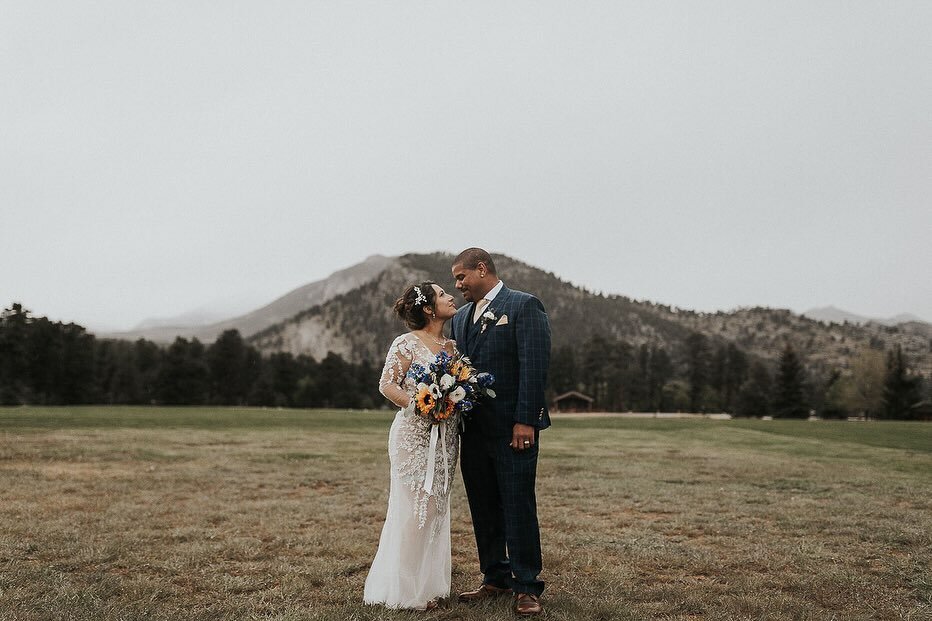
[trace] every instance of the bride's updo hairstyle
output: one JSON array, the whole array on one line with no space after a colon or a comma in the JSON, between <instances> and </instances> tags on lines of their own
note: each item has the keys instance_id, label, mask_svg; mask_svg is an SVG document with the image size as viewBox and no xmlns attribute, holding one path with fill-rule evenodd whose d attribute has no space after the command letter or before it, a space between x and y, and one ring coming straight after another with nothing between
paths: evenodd
<instances>
[{"instance_id":1,"label":"bride's updo hairstyle","mask_svg":"<svg viewBox=\"0 0 932 621\"><path fill-rule=\"evenodd\" d=\"M397 299L394 305L394 311L410 330L419 330L428 325L430 319L424 309L429 308L434 311L436 296L432 281L425 281L417 285L408 286L401 297Z\"/></svg>"}]
</instances>

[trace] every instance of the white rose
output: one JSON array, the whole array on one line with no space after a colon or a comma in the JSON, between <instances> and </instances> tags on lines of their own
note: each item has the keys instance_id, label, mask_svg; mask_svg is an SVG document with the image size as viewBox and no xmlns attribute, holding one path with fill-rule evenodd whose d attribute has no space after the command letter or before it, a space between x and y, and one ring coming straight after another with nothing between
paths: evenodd
<instances>
[{"instance_id":1,"label":"white rose","mask_svg":"<svg viewBox=\"0 0 932 621\"><path fill-rule=\"evenodd\" d=\"M457 403L463 399L466 395L466 391L462 386L458 386L451 394L450 392L449 398L452 403Z\"/></svg>"},{"instance_id":2,"label":"white rose","mask_svg":"<svg viewBox=\"0 0 932 621\"><path fill-rule=\"evenodd\" d=\"M416 389L417 393L420 393L425 390L429 388L427 384L422 382L422 383L417 384Z\"/></svg>"},{"instance_id":3,"label":"white rose","mask_svg":"<svg viewBox=\"0 0 932 621\"><path fill-rule=\"evenodd\" d=\"M437 384L431 384L429 387L430 392L434 398L439 400L442 396L442 392L440 388Z\"/></svg>"},{"instance_id":4,"label":"white rose","mask_svg":"<svg viewBox=\"0 0 932 621\"><path fill-rule=\"evenodd\" d=\"M440 389L446 390L450 388L455 382L455 378L448 374L444 374L440 380Z\"/></svg>"}]
</instances>

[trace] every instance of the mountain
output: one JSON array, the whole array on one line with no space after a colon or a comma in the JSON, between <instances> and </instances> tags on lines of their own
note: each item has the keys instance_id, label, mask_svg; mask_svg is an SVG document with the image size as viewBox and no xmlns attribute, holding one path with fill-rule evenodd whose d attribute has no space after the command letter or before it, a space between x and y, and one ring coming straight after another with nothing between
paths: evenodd
<instances>
[{"instance_id":1,"label":"mountain","mask_svg":"<svg viewBox=\"0 0 932 621\"><path fill-rule=\"evenodd\" d=\"M228 317L226 315L205 309L203 310L194 310L169 318L148 318L140 322L131 329L140 332L156 328L184 326L192 327L203 326L222 321Z\"/></svg>"},{"instance_id":2,"label":"mountain","mask_svg":"<svg viewBox=\"0 0 932 621\"><path fill-rule=\"evenodd\" d=\"M173 325L166 325L162 322L128 331L99 334L104 338L134 340L142 338L161 343L172 342L176 337L197 338L204 342L211 342L225 330L236 329L245 337L288 319L308 308L323 304L335 297L357 288L370 281L392 263L392 259L379 255L373 255L357 265L335 272L323 280L313 282L298 288L262 307L244 315L202 325L184 322Z\"/></svg>"},{"instance_id":3,"label":"mountain","mask_svg":"<svg viewBox=\"0 0 932 621\"><path fill-rule=\"evenodd\" d=\"M558 278L554 275L506 256L495 255L497 270L508 286L535 293L546 306L552 325L554 349L569 345L577 350L588 340L599 336L609 341L621 340L636 346L647 344L664 347L682 362L686 338L695 333L705 334L713 346L733 343L755 358L776 360L787 341L793 344L813 371L826 373L845 368L861 348L887 349L899 343L917 371L932 378L932 324L911 323L898 326L842 324L826 324L784 309L748 308L728 312L706 313L686 311L655 303L633 300L624 296L596 294ZM389 342L406 328L392 315L392 304L408 284L433 278L454 294L450 274L451 254L411 254L387 260L381 273L354 288L255 333L249 341L265 353L280 351L309 354L321 360L330 350L351 361L381 364Z\"/></svg>"},{"instance_id":4,"label":"mountain","mask_svg":"<svg viewBox=\"0 0 932 621\"><path fill-rule=\"evenodd\" d=\"M805 311L802 315L815 320L830 323L844 323L846 320L848 323L863 324L874 323L889 326L894 326L905 323L927 323L922 319L914 315L908 314L900 314L886 319L880 318L873 318L860 315L843 310L833 306L827 306L825 307L815 308Z\"/></svg>"},{"instance_id":5,"label":"mountain","mask_svg":"<svg viewBox=\"0 0 932 621\"><path fill-rule=\"evenodd\" d=\"M734 344L756 359L775 360L788 341L800 352L810 370L821 374L848 367L852 358L863 348L887 349L900 344L915 370L932 379L932 325L916 320L891 326L872 321L861 323L827 320L773 308L744 308L726 312L700 313L618 295L597 294L508 256L495 255L499 273L509 286L534 293L544 302L552 322L554 349L567 346L577 351L592 337L638 345L647 344L666 348L680 368L685 364L685 341L691 334L705 334L713 347ZM398 257L371 256L363 262L296 289L269 304L242 316L205 325L157 326L100 336L127 339L143 338L165 343L179 336L211 342L224 330L236 329L265 354L279 351L311 355L320 360L332 351L351 361L380 365L390 340L406 329L392 313L392 304L408 284L433 278L464 302L453 288L450 274L451 254L410 254Z\"/></svg>"}]
</instances>

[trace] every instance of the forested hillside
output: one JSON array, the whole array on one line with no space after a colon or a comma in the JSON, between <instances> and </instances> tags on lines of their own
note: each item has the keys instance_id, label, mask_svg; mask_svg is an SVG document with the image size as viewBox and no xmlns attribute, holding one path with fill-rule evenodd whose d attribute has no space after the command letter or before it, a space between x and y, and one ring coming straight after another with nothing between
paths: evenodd
<instances>
[{"instance_id":1,"label":"forested hillside","mask_svg":"<svg viewBox=\"0 0 932 621\"><path fill-rule=\"evenodd\" d=\"M496 256L497 271L510 287L535 293L545 304L553 327L554 364L550 384L555 393L576 388L590 393L604 409L689 410L744 412L777 408L772 386L779 379L778 364L789 354L799 363L799 388L788 391L805 401L805 409L838 413L879 412L882 390L877 391L877 376L895 350L903 353L913 376L928 378L932 370L932 333L926 324L908 324L896 327L823 324L781 309L758 308L716 313L698 313L615 295L596 294L507 256ZM403 255L371 282L255 335L251 340L260 350L322 355L331 350L353 361L380 364L389 343L404 328L391 312L393 302L407 284L432 279L452 292L451 254ZM785 380L795 382L789 371ZM752 398L755 393L768 398Z\"/></svg>"},{"instance_id":2,"label":"forested hillside","mask_svg":"<svg viewBox=\"0 0 932 621\"><path fill-rule=\"evenodd\" d=\"M600 410L724 412L748 416L804 417L809 415L919 418L927 416L932 364L930 325L918 322L893 326L820 323L781 309L756 308L714 313L698 313L615 295L596 294L512 258L500 255L496 260L499 273L508 286L536 294L546 306L552 324L553 346L549 386L550 397L575 389L591 396ZM236 330L225 330L211 343L179 337L168 346L147 340L99 339L80 326L32 316L21 304L14 304L0 316L0 402L7 404L125 403L259 405L299 407L377 407L387 404L377 392L378 375L389 343L405 329L391 311L394 302L407 285L433 279L464 302L452 286L451 255L438 253L387 258L386 268L339 295L334 288L349 288L346 277L297 290L306 297L307 307L290 318L245 338ZM345 270L359 278L360 270Z\"/></svg>"}]
</instances>

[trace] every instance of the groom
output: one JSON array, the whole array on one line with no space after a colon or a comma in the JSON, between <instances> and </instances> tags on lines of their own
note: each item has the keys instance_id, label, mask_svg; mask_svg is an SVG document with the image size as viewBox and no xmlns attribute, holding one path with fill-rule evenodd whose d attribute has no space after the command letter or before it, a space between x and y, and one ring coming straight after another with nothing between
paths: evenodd
<instances>
[{"instance_id":1,"label":"groom","mask_svg":"<svg viewBox=\"0 0 932 621\"><path fill-rule=\"evenodd\" d=\"M492 258L484 249L470 248L457 255L452 267L455 285L469 303L458 311L452 322L452 336L459 350L469 357L477 371L493 373L496 397L477 404L466 424L461 446L461 470L468 498L484 581L478 589L459 595L460 602L473 602L500 595L514 594L514 611L520 615L535 615L543 612L539 599L545 585L538 577L542 567L539 527L536 509L535 485L539 431L551 425L545 400L545 388L550 356L550 328L548 318L541 302L532 295L507 288L498 277Z\"/></svg>"}]
</instances>

